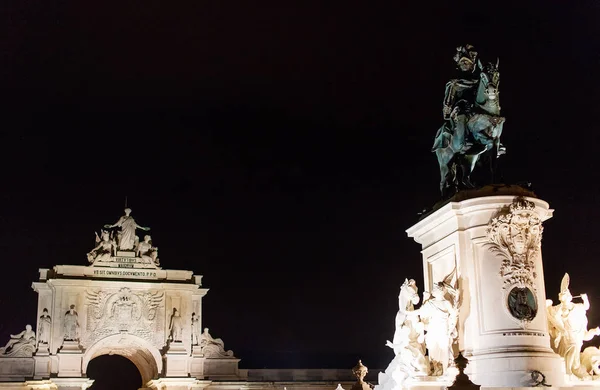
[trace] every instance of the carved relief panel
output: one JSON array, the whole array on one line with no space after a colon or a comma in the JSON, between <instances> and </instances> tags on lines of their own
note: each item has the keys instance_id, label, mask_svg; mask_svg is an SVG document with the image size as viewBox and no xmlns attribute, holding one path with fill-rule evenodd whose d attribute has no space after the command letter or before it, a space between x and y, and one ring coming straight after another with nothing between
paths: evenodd
<instances>
[{"instance_id":1,"label":"carved relief panel","mask_svg":"<svg viewBox=\"0 0 600 390\"><path fill-rule=\"evenodd\" d=\"M499 275L503 280L503 287L505 294L505 305L510 315L520 322L523 328L536 317L539 307L536 297L536 264L541 252L541 242L543 229L541 220L535 209L534 203L518 197L503 213L492 219L488 227L487 234L489 241L488 248L499 255L502 260Z\"/></svg>"},{"instance_id":2,"label":"carved relief panel","mask_svg":"<svg viewBox=\"0 0 600 390\"><path fill-rule=\"evenodd\" d=\"M82 338L82 345L87 348L100 339L114 334L125 333L132 334L148 341L158 348L162 348L165 342L164 337L164 293L160 291L136 291L124 286L118 290L86 290L87 316L86 330Z\"/></svg>"}]
</instances>

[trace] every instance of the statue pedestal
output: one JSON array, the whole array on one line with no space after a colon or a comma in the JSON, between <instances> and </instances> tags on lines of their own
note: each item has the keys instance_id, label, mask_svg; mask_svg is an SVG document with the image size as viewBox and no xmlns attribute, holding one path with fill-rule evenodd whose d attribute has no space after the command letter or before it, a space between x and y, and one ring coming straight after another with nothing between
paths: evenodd
<instances>
[{"instance_id":1,"label":"statue pedestal","mask_svg":"<svg viewBox=\"0 0 600 390\"><path fill-rule=\"evenodd\" d=\"M168 350L165 355L166 375L168 377L188 377L188 369L187 365L188 361L188 353L183 343L181 342L171 342Z\"/></svg>"},{"instance_id":2,"label":"statue pedestal","mask_svg":"<svg viewBox=\"0 0 600 390\"><path fill-rule=\"evenodd\" d=\"M202 379L204 378L204 356L202 352L202 347L198 345L194 345L192 348L192 352L190 360L190 375L195 378Z\"/></svg>"},{"instance_id":3,"label":"statue pedestal","mask_svg":"<svg viewBox=\"0 0 600 390\"><path fill-rule=\"evenodd\" d=\"M132 258L136 257L136 255L135 251L126 251L118 250L117 253L117 257L125 257Z\"/></svg>"},{"instance_id":4,"label":"statue pedestal","mask_svg":"<svg viewBox=\"0 0 600 390\"><path fill-rule=\"evenodd\" d=\"M38 348L35 353L35 356L49 356L49 351L48 344L41 344L41 342L38 346Z\"/></svg>"},{"instance_id":5,"label":"statue pedestal","mask_svg":"<svg viewBox=\"0 0 600 390\"><path fill-rule=\"evenodd\" d=\"M36 352L34 356L35 364L34 379L42 379L49 378L51 374L51 360L48 347L48 344L42 344L40 343Z\"/></svg>"},{"instance_id":6,"label":"statue pedestal","mask_svg":"<svg viewBox=\"0 0 600 390\"><path fill-rule=\"evenodd\" d=\"M57 354L58 360L58 377L82 377L82 372L81 372L83 353L78 341L64 341L63 345Z\"/></svg>"},{"instance_id":7,"label":"statue pedestal","mask_svg":"<svg viewBox=\"0 0 600 390\"><path fill-rule=\"evenodd\" d=\"M498 253L491 249L487 231L492 219L511 210L509 206L517 200L516 196L503 195L480 197L449 203L432 213L407 230L408 235L422 245L425 291L432 291L433 284L440 281L455 269L460 298L458 326L458 348L469 361L467 373L473 382L484 387L526 387L531 385L531 370L541 371L553 386L561 386L564 382L564 370L561 358L551 350L545 306L546 301L541 252L531 258L534 271L528 274L529 301L534 301L535 313L526 321L515 318L514 297L508 295L516 288L523 288L522 284L514 284L500 274L507 264ZM509 226L506 231L517 245L529 245L532 232L522 230L525 240L517 242L517 228L530 227L527 215L535 214L541 222L548 219L553 215L547 203L535 198L525 198L532 209L512 220L521 225Z\"/></svg>"},{"instance_id":8,"label":"statue pedestal","mask_svg":"<svg viewBox=\"0 0 600 390\"><path fill-rule=\"evenodd\" d=\"M29 378L33 377L35 362L32 357L0 357L0 382L9 381L23 381Z\"/></svg>"},{"instance_id":9,"label":"statue pedestal","mask_svg":"<svg viewBox=\"0 0 600 390\"><path fill-rule=\"evenodd\" d=\"M238 367L240 359L236 358L205 358L203 365L203 373L205 378L211 380L238 380L241 378Z\"/></svg>"}]
</instances>

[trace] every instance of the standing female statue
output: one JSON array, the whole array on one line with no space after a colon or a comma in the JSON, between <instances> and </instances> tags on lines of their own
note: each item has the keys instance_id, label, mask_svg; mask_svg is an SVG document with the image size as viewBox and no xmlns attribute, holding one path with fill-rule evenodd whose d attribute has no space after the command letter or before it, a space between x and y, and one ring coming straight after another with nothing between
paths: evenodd
<instances>
[{"instance_id":1,"label":"standing female statue","mask_svg":"<svg viewBox=\"0 0 600 390\"><path fill-rule=\"evenodd\" d=\"M129 208L124 209L125 215L121 217L115 224L111 225L105 225L105 228L112 228L119 227L121 231L117 234L118 240L118 249L123 251L134 250L136 241L136 237L135 232L136 228L147 231L151 228L147 227L138 226L134 219L130 214L132 210Z\"/></svg>"}]
</instances>

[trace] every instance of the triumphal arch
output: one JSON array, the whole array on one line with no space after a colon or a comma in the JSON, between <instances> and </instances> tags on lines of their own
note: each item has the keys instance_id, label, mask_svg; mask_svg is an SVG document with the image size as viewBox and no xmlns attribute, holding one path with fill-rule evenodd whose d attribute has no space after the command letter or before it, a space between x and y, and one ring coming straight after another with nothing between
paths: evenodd
<instances>
[{"instance_id":1,"label":"triumphal arch","mask_svg":"<svg viewBox=\"0 0 600 390\"><path fill-rule=\"evenodd\" d=\"M151 236L146 234L141 241L135 232L150 230L146 227L138 226L128 207L121 218L113 224L104 225L87 257L88 265L58 265L50 269L40 269L39 280L33 283L33 288L38 294L38 327L27 325L23 332L12 335L6 346L0 349L0 378L12 380L14 388L86 388L93 382L85 377L90 360L102 355L120 355L132 361L141 374L143 385L149 388L203 388L212 380L243 380L238 367L238 360L231 351L225 350L223 340L211 336L208 329L202 330L202 299L209 290L202 287L202 276L186 270L169 270L161 267L157 246L153 245ZM33 379L26 385L18 382Z\"/></svg>"}]
</instances>

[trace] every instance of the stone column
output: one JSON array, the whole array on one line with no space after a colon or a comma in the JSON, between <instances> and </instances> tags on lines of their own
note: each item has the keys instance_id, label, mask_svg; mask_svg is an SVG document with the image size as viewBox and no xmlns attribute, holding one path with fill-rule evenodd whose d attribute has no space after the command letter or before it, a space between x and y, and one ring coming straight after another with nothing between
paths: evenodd
<instances>
[{"instance_id":1,"label":"stone column","mask_svg":"<svg viewBox=\"0 0 600 390\"><path fill-rule=\"evenodd\" d=\"M546 300L541 251L542 222L552 217L552 211L547 203L537 198L521 198L510 195L480 197L447 204L424 218L407 231L408 235L422 245L425 291L431 291L433 285L455 270L459 292L458 348L469 361L467 372L472 381L482 386L505 387L526 387L531 385L531 373L535 370L543 373L553 386L560 386L564 381L564 369L558 356L551 350L545 304Z\"/></svg>"}]
</instances>

